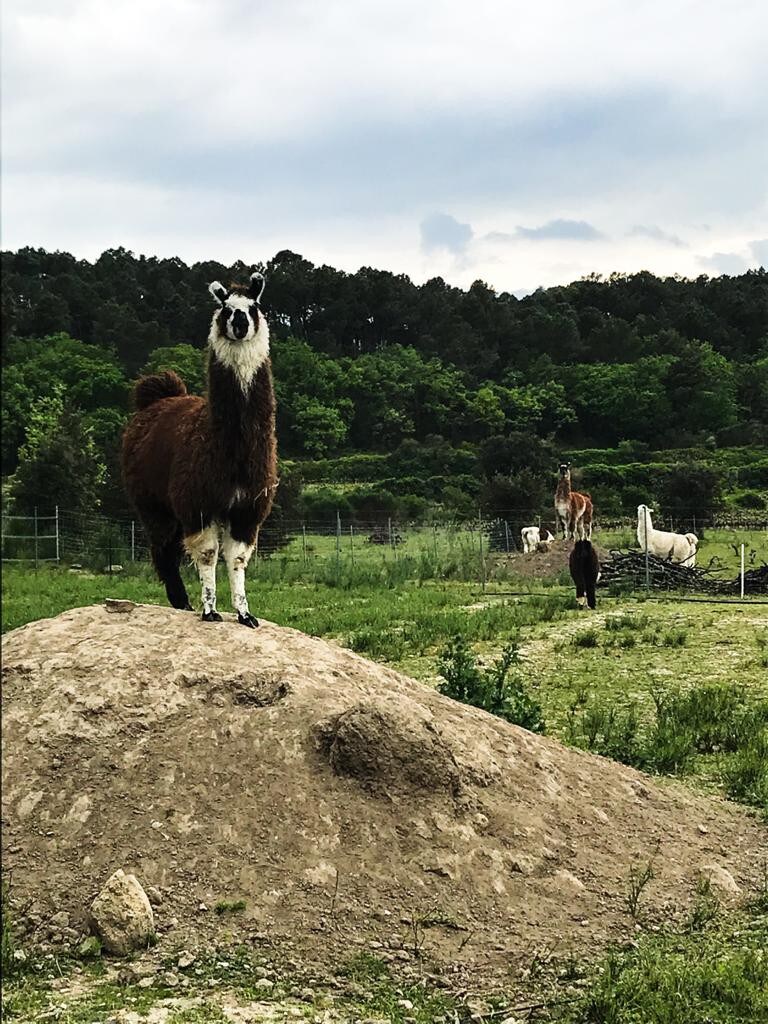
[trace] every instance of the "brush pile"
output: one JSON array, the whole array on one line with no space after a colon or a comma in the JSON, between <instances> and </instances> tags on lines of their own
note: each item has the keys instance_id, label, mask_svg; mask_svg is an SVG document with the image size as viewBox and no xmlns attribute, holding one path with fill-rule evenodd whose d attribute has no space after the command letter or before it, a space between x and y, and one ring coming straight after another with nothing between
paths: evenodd
<instances>
[{"instance_id":1,"label":"brush pile","mask_svg":"<svg viewBox=\"0 0 768 1024\"><path fill-rule=\"evenodd\" d=\"M650 587L656 590L683 590L706 594L738 596L740 592L740 576L728 579L712 569L703 567L687 567L649 554L647 560L647 574ZM641 551L621 551L611 550L609 559L601 563L600 587L614 586L632 588L640 588L646 586L646 554ZM745 571L744 590L746 595L768 594L768 564L764 563L759 567Z\"/></svg>"}]
</instances>

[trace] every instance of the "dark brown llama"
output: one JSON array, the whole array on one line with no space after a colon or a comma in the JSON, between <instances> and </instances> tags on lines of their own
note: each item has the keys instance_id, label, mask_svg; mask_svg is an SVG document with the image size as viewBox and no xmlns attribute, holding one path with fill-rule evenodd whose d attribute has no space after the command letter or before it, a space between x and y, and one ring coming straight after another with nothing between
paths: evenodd
<instances>
[{"instance_id":1,"label":"dark brown llama","mask_svg":"<svg viewBox=\"0 0 768 1024\"><path fill-rule=\"evenodd\" d=\"M571 478L570 463L559 465L560 478L557 485L554 500L556 526L562 526L564 540L577 539L577 532L581 540L591 540L592 529L593 506L590 494L576 492L571 490Z\"/></svg>"},{"instance_id":2,"label":"dark brown llama","mask_svg":"<svg viewBox=\"0 0 768 1024\"><path fill-rule=\"evenodd\" d=\"M569 557L569 568L571 576L576 586L578 604L582 607L586 605L594 611L596 605L596 598L595 594L596 584L600 576L598 556L593 546L589 540L577 540Z\"/></svg>"},{"instance_id":3,"label":"dark brown llama","mask_svg":"<svg viewBox=\"0 0 768 1024\"><path fill-rule=\"evenodd\" d=\"M203 621L222 621L216 609L216 565L220 549L228 568L232 601L240 623L254 628L259 624L249 610L245 589L245 571L257 541L260 526L269 514L278 482L275 429L275 402L270 361L268 326L258 305L265 282L261 274L253 273L248 287L209 285L217 304L209 335L207 399L189 395L177 374L166 372L140 379L135 388L136 411L123 436L122 462L126 489L149 536L153 562L174 608L191 609L179 568L185 550L197 567L202 586Z\"/></svg>"}]
</instances>

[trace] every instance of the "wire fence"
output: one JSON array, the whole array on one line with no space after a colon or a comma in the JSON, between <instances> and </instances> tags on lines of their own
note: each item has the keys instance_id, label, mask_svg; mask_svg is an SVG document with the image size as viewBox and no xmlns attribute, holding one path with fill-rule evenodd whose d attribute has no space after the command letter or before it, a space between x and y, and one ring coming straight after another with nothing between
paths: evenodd
<instances>
[{"instance_id":1,"label":"wire fence","mask_svg":"<svg viewBox=\"0 0 768 1024\"><path fill-rule=\"evenodd\" d=\"M339 513L322 519L286 520L273 517L262 527L255 571L278 578L317 578L319 573L358 572L396 566L400 578L459 578L483 583L512 573L522 549L521 529L534 525L557 536L552 508L509 509L492 515L479 510L474 517L420 522L399 521L384 513L372 513L364 520L345 520ZM34 566L52 562L72 568L112 573L150 562L149 539L138 519L56 509L35 510L32 515L2 515L2 562ZM713 531L723 532L735 558L747 559L746 570L768 562L768 512L738 513L718 511L685 510L674 515L654 515L654 528L679 533L693 532L702 537ZM623 515L599 517L592 537L603 550L636 548L637 511L629 510Z\"/></svg>"}]
</instances>

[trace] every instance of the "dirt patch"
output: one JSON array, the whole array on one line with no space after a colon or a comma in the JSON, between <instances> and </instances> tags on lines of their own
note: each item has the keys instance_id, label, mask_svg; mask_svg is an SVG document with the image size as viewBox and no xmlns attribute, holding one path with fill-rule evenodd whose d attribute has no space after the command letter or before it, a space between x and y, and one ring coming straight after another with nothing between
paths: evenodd
<instances>
[{"instance_id":1,"label":"dirt patch","mask_svg":"<svg viewBox=\"0 0 768 1024\"><path fill-rule=\"evenodd\" d=\"M489 565L502 567L523 578L551 580L557 578L561 572L569 573L568 559L574 542L557 539L549 551L539 551L528 554L516 553L507 555L495 553L489 557ZM596 542L592 541L601 563L609 558L609 551L600 547Z\"/></svg>"},{"instance_id":2,"label":"dirt patch","mask_svg":"<svg viewBox=\"0 0 768 1024\"><path fill-rule=\"evenodd\" d=\"M110 614L102 607L77 609L14 631L5 636L3 692L3 867L12 870L16 911L33 906L41 935L55 912L67 911L74 931L84 928L89 903L113 871L121 867L158 893L155 915L163 946L217 941L225 932L299 956L308 965L336 964L356 948L394 948L399 934L406 949L418 918L449 920L468 930L432 926L423 935L422 954L482 985L507 973L511 959L546 943L588 954L634 931L625 904L630 866L655 855L656 878L643 898L649 914L688 906L699 871L711 865L728 872L740 889L753 884L766 848L765 829L736 808L654 782L638 772L519 729L329 643L268 623L250 632L231 620L207 625L188 613L140 605L128 616ZM218 900L244 899L246 911L222 916L213 912Z\"/></svg>"}]
</instances>

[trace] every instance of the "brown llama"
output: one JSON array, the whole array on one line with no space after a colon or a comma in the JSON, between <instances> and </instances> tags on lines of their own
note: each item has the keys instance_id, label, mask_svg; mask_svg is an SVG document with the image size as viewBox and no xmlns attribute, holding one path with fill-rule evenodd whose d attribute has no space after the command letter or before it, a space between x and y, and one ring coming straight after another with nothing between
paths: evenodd
<instances>
[{"instance_id":1,"label":"brown llama","mask_svg":"<svg viewBox=\"0 0 768 1024\"><path fill-rule=\"evenodd\" d=\"M592 529L593 506L590 494L576 492L571 490L571 478L570 463L566 463L559 466L560 477L557 486L554 499L556 526L562 526L564 540L573 539L591 540Z\"/></svg>"},{"instance_id":2,"label":"brown llama","mask_svg":"<svg viewBox=\"0 0 768 1024\"><path fill-rule=\"evenodd\" d=\"M207 398L188 395L184 383L175 373L167 372L141 378L135 386L136 412L128 424L123 437L122 460L126 489L149 536L152 559L172 607L192 610L179 569L185 550L197 567L202 589L203 621L222 621L216 609L216 565L220 549L228 567L232 601L240 623L254 629L259 623L250 612L245 590L245 571L257 542L259 528L270 512L278 481L275 430L275 402L269 352L269 329L258 304L265 283L262 274L253 273L248 287L233 286L229 289L214 281L209 288L217 303L209 334Z\"/></svg>"}]
</instances>

